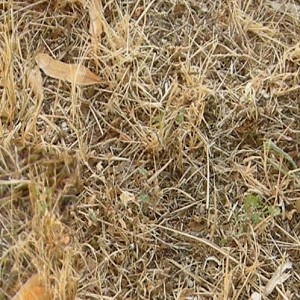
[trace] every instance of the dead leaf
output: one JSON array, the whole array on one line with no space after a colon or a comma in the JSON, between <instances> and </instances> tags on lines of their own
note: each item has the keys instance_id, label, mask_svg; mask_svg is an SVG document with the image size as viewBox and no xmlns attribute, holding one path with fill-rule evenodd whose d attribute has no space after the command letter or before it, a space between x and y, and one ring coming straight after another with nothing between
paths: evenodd
<instances>
[{"instance_id":1,"label":"dead leaf","mask_svg":"<svg viewBox=\"0 0 300 300\"><path fill-rule=\"evenodd\" d=\"M191 219L188 225L190 229L191 230L195 232L200 232L204 230L206 226L206 222L205 222L204 218L200 217L201 216L194 215Z\"/></svg>"},{"instance_id":2,"label":"dead leaf","mask_svg":"<svg viewBox=\"0 0 300 300\"><path fill-rule=\"evenodd\" d=\"M101 14L101 5L99 0L90 0L90 2L88 5L89 14L90 18L90 24L89 33L94 37L99 37L99 35L101 35L103 31L102 19Z\"/></svg>"},{"instance_id":3,"label":"dead leaf","mask_svg":"<svg viewBox=\"0 0 300 300\"><path fill-rule=\"evenodd\" d=\"M100 38L103 31L103 22L101 13L102 9L102 5L100 0L89 0L87 4L89 13L90 21L89 34L90 32L91 37L91 41L92 47L94 54L97 54L98 50L98 43Z\"/></svg>"},{"instance_id":4,"label":"dead leaf","mask_svg":"<svg viewBox=\"0 0 300 300\"><path fill-rule=\"evenodd\" d=\"M17 294L11 299L14 300L52 300L52 298L48 292L46 290L42 282L41 276L38 274L33 274L28 280L21 288Z\"/></svg>"},{"instance_id":5,"label":"dead leaf","mask_svg":"<svg viewBox=\"0 0 300 300\"><path fill-rule=\"evenodd\" d=\"M100 84L101 82L100 78L85 67L79 64L68 64L51 58L48 54L44 53L39 53L34 57L39 67L43 70L45 74L53 78L61 80L66 81L79 85L83 85Z\"/></svg>"},{"instance_id":6,"label":"dead leaf","mask_svg":"<svg viewBox=\"0 0 300 300\"><path fill-rule=\"evenodd\" d=\"M292 210L285 212L285 216L290 222L293 218L294 214L298 212L296 209L292 209ZM299 208L299 213L300 211L300 206Z\"/></svg>"},{"instance_id":7,"label":"dead leaf","mask_svg":"<svg viewBox=\"0 0 300 300\"><path fill-rule=\"evenodd\" d=\"M37 66L33 69L31 69L28 75L28 82L32 90L35 95L39 100L43 99L43 87L42 76L40 70L38 66Z\"/></svg>"},{"instance_id":8,"label":"dead leaf","mask_svg":"<svg viewBox=\"0 0 300 300\"><path fill-rule=\"evenodd\" d=\"M254 292L251 296L249 300L261 300L262 298L261 294L260 294L256 292Z\"/></svg>"},{"instance_id":9,"label":"dead leaf","mask_svg":"<svg viewBox=\"0 0 300 300\"><path fill-rule=\"evenodd\" d=\"M266 286L264 290L264 295L268 296L269 295L270 295L276 286L285 282L290 276L290 274L284 272L288 269L291 269L292 267L292 263L288 261L289 262L287 262L283 264L278 267L269 281Z\"/></svg>"},{"instance_id":10,"label":"dead leaf","mask_svg":"<svg viewBox=\"0 0 300 300\"><path fill-rule=\"evenodd\" d=\"M128 203L132 201L134 202L135 200L135 195L132 193L126 191L122 191L121 196L120 194L120 199L124 206L127 207Z\"/></svg>"}]
</instances>

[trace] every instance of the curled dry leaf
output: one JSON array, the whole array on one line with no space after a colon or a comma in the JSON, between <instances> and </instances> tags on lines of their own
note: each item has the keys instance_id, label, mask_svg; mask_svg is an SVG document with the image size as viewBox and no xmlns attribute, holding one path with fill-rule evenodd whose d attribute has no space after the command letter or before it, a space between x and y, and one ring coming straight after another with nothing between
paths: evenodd
<instances>
[{"instance_id":1,"label":"curled dry leaf","mask_svg":"<svg viewBox=\"0 0 300 300\"><path fill-rule=\"evenodd\" d=\"M67 81L79 85L83 85L100 84L101 82L100 78L95 74L85 67L79 64L69 64L61 62L52 58L46 53L38 53L35 58L37 65L43 70L45 74L53 78L59 79L65 81Z\"/></svg>"},{"instance_id":2,"label":"curled dry leaf","mask_svg":"<svg viewBox=\"0 0 300 300\"><path fill-rule=\"evenodd\" d=\"M34 69L30 70L29 74L28 75L28 82L33 92L39 100L43 99L43 89L42 76L39 67L36 66Z\"/></svg>"},{"instance_id":3,"label":"curled dry leaf","mask_svg":"<svg viewBox=\"0 0 300 300\"><path fill-rule=\"evenodd\" d=\"M36 274L31 277L28 280L21 288L17 294L11 299L14 300L52 300L52 298L48 292L46 290L42 282L40 275Z\"/></svg>"},{"instance_id":4,"label":"curled dry leaf","mask_svg":"<svg viewBox=\"0 0 300 300\"><path fill-rule=\"evenodd\" d=\"M290 274L284 272L287 270L292 268L292 263L290 262L286 262L278 267L264 289L264 293L266 296L270 295L276 286L285 282L290 276Z\"/></svg>"}]
</instances>

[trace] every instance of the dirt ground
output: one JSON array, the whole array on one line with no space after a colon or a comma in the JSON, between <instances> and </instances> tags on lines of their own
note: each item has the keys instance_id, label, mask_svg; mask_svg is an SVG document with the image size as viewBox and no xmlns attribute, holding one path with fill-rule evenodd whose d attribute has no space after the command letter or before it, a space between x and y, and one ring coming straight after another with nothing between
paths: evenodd
<instances>
[{"instance_id":1,"label":"dirt ground","mask_svg":"<svg viewBox=\"0 0 300 300\"><path fill-rule=\"evenodd\" d=\"M1 0L0 5L0 290L0 299L11 299L33 274L40 274L43 286L50 296L38 299L110 299L123 300L136 299L219 300L300 299L300 143L300 81L299 76L300 54L300 5L297 1L233 0L212 1L184 0L98 0L98 36L93 35L90 28L93 17L89 7L94 0L55 0L25 1ZM32 70L40 71L34 56L40 52L49 54L53 59L66 63L83 65L102 79L101 83L83 86L54 77L41 70L43 90L37 93L30 78Z\"/></svg>"}]
</instances>

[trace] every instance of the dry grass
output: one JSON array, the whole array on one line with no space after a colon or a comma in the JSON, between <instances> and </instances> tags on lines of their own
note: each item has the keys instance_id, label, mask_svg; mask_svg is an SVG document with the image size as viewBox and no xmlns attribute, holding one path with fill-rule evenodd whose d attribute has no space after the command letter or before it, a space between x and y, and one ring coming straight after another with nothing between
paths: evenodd
<instances>
[{"instance_id":1,"label":"dry grass","mask_svg":"<svg viewBox=\"0 0 300 300\"><path fill-rule=\"evenodd\" d=\"M0 299L10 299L31 274L39 272L52 289L55 299L221 299L248 299L254 291L260 292L279 265L289 259L293 264L291 275L283 285L278 285L271 295L262 299L300 299L300 216L292 207L300 197L299 157L300 121L299 79L300 49L299 43L300 21L299 11L273 1L124 0L103 0L103 33L97 44L90 42L88 10L77 0L6 1L1 0L0 5L0 74L1 78L0 125ZM44 100L38 101L27 85L28 72L35 65L34 54L43 51L66 63L82 62L103 79L103 85L80 88L44 75Z\"/></svg>"}]
</instances>

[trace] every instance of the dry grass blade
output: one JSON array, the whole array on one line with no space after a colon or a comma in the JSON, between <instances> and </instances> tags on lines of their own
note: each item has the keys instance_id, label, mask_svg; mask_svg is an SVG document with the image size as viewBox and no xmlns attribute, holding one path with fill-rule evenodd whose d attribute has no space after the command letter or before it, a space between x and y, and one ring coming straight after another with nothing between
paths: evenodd
<instances>
[{"instance_id":1,"label":"dry grass blade","mask_svg":"<svg viewBox=\"0 0 300 300\"><path fill-rule=\"evenodd\" d=\"M187 233L170 228L165 226L159 225L158 225L154 227L160 228L164 230L172 232L179 235L179 236L183 236L187 238L189 238L200 243L209 247L213 249L219 253L226 257L228 257L229 260L236 264L239 264L239 262L233 257L228 253L222 249L217 245L206 239L197 237Z\"/></svg>"},{"instance_id":2,"label":"dry grass blade","mask_svg":"<svg viewBox=\"0 0 300 300\"><path fill-rule=\"evenodd\" d=\"M294 3L285 2L275 1L269 1L268 3L272 8L281 12L285 13L287 12L296 17L299 17L300 13L300 7L298 4Z\"/></svg>"},{"instance_id":3,"label":"dry grass blade","mask_svg":"<svg viewBox=\"0 0 300 300\"><path fill-rule=\"evenodd\" d=\"M265 150L266 149L268 151L272 151L283 158L284 158L289 162L293 169L297 169L297 166L293 159L290 156L290 155L285 152L274 143L270 140L269 140L264 143Z\"/></svg>"},{"instance_id":4,"label":"dry grass blade","mask_svg":"<svg viewBox=\"0 0 300 300\"><path fill-rule=\"evenodd\" d=\"M232 299L260 300L298 297L300 287L299 241L300 233L300 156L300 82L299 5L291 0L244 1L146 0L136 1L104 0L66 0L38 1L1 1L0 26L0 162L0 246L4 255L0 255L0 299L11 299L30 276L28 272L33 269L51 279L51 293L57 299L161 299L167 300ZM282 285L277 285L269 296L264 296L264 289L278 266L287 257L294 264L289 277ZM23 280L16 285L15 276Z\"/></svg>"},{"instance_id":5,"label":"dry grass blade","mask_svg":"<svg viewBox=\"0 0 300 300\"><path fill-rule=\"evenodd\" d=\"M14 300L51 300L52 298L48 292L46 290L42 282L41 276L37 274L33 274L28 280L21 288L17 294L11 299Z\"/></svg>"},{"instance_id":6,"label":"dry grass blade","mask_svg":"<svg viewBox=\"0 0 300 300\"><path fill-rule=\"evenodd\" d=\"M295 203L295 207L298 213L300 213L300 199L297 199Z\"/></svg>"},{"instance_id":7,"label":"dry grass blade","mask_svg":"<svg viewBox=\"0 0 300 300\"><path fill-rule=\"evenodd\" d=\"M38 53L35 58L36 61L39 67L43 70L45 74L49 76L63 81L67 81L72 83L76 85L81 85L86 86L84 85L100 84L101 82L100 78L95 74L85 67L79 64L68 64L51 58L48 54L44 53Z\"/></svg>"},{"instance_id":8,"label":"dry grass blade","mask_svg":"<svg viewBox=\"0 0 300 300\"><path fill-rule=\"evenodd\" d=\"M3 185L7 185L5 186L11 185L26 184L30 183L30 180L16 179L11 179L9 180L0 180L0 186Z\"/></svg>"}]
</instances>

